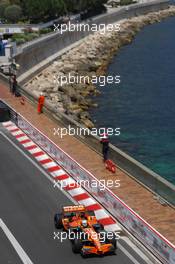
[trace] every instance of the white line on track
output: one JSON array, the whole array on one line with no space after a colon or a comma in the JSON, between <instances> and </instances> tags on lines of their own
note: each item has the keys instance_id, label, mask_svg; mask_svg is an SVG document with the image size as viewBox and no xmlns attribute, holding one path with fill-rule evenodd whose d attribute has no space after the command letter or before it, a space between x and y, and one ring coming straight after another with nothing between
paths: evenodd
<instances>
[{"instance_id":1,"label":"white line on track","mask_svg":"<svg viewBox=\"0 0 175 264\"><path fill-rule=\"evenodd\" d=\"M30 157L21 149L9 138L4 133L0 131L0 134L10 142L17 150L31 162L40 172L46 176L53 185L54 187L54 179L49 176L45 170L41 167ZM64 193L65 196L75 204L78 204L68 193L61 188L61 186L56 185L57 188Z\"/></svg>"},{"instance_id":2,"label":"white line on track","mask_svg":"<svg viewBox=\"0 0 175 264\"><path fill-rule=\"evenodd\" d=\"M122 245L118 243L118 247L131 261L135 264L142 264L136 260Z\"/></svg>"},{"instance_id":3,"label":"white line on track","mask_svg":"<svg viewBox=\"0 0 175 264\"><path fill-rule=\"evenodd\" d=\"M4 220L0 219L0 226L4 232L6 236L9 240L15 250L20 258L24 264L33 264L33 263L26 253L16 239L6 225L3 221Z\"/></svg>"},{"instance_id":4,"label":"white line on track","mask_svg":"<svg viewBox=\"0 0 175 264\"><path fill-rule=\"evenodd\" d=\"M43 169L31 158L20 148L7 136L1 131L0 130L0 134L5 138L24 156L41 172L42 172L53 185L54 187L54 179L49 176L44 169ZM140 264L124 247L120 244L118 242L118 247L131 261L135 264ZM55 186L62 192L63 192L66 197L75 204L78 204L78 202L77 202L62 188L57 185ZM34 264L31 262L23 262L26 264ZM70 182L71 180L75 182L75 181L69 178ZM152 263L151 261L150 264Z\"/></svg>"},{"instance_id":5,"label":"white line on track","mask_svg":"<svg viewBox=\"0 0 175 264\"><path fill-rule=\"evenodd\" d=\"M134 251L136 251L139 256L148 264L152 264L152 262L139 248L133 243L131 241L128 237L122 237L122 240L126 242ZM157 261L157 264L161 262L159 262Z\"/></svg>"}]
</instances>

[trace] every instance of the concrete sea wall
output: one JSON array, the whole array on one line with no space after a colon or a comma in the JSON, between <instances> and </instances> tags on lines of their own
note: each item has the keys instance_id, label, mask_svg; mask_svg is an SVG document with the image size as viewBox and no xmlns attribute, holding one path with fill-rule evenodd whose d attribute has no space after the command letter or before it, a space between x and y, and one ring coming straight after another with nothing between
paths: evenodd
<instances>
[{"instance_id":1,"label":"concrete sea wall","mask_svg":"<svg viewBox=\"0 0 175 264\"><path fill-rule=\"evenodd\" d=\"M90 33L87 31L85 32L81 31L79 32L65 32L62 36L58 32L49 35L44 38L36 40L31 43L29 43L19 50L19 53L15 57L17 63L21 65L19 75L25 74L28 70L30 75L25 75L21 80L25 81L34 76L36 72L29 71L34 66L37 73L41 66L40 64L38 68L36 68L36 65L46 60L45 67L47 64L48 57L52 56L57 53L63 49L80 40L87 36ZM106 24L113 23L119 20L149 13L150 12L157 11L168 7L168 0L156 0L146 3L141 3L132 5L128 7L122 7L118 10L114 12L95 17L89 21L87 21L90 25L94 23L98 25L102 23ZM42 64L43 69L45 64Z\"/></svg>"},{"instance_id":2,"label":"concrete sea wall","mask_svg":"<svg viewBox=\"0 0 175 264\"><path fill-rule=\"evenodd\" d=\"M58 52L72 44L84 38L88 33L86 32L66 32L62 37L58 32L48 36L41 40L37 40L31 44L29 44L22 48L20 52L16 56L16 60L21 66L19 74L20 78L22 84L34 76L42 69L51 64L52 60L48 61L48 57L53 56L51 59L59 57ZM113 161L130 175L143 184L152 191L158 194L174 206L175 204L175 186L171 184L158 175L141 164L114 146L110 144L110 157ZM153 1L155 2L132 5L128 8L124 7L114 13L102 15L93 19L93 20L88 23L106 23L104 24L112 23L127 17L128 18L148 13L152 11L157 11L168 7L168 1ZM53 119L60 124L60 123L67 128L70 124L73 128L82 127L80 124L63 113L56 112L52 105L47 104L45 108L46 113ZM82 137L76 136L82 141L87 144L100 154L101 151L101 147L99 143L99 138L89 135ZM35 104L37 98L27 90L21 89L21 92L26 96ZM0 79L7 83L7 79L1 76Z\"/></svg>"}]
</instances>

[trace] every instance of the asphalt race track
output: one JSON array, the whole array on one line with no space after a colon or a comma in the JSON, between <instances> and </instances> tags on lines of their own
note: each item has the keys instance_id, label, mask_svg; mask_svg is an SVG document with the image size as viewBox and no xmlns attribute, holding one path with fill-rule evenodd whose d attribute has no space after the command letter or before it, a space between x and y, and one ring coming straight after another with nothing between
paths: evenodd
<instances>
[{"instance_id":1,"label":"asphalt race track","mask_svg":"<svg viewBox=\"0 0 175 264\"><path fill-rule=\"evenodd\" d=\"M131 264L144 264L149 263L141 258L139 254L134 251L126 243L121 240L121 246L126 250L117 249L117 255L100 258L98 257L84 259L79 255L72 253L70 241L66 240L62 243L57 239L54 240L54 231L56 231L53 224L53 217L55 212L63 205L68 205L72 204L68 197L57 188L54 188L52 183L43 172L42 168L38 168L35 161L31 162L32 158L7 131L3 129L0 124L0 218L13 235L22 248L25 253L30 259L32 264L47 264L64 263L69 264L80 263L90 263ZM14 264L29 263L23 261L19 258L18 254L1 228L0 231L0 255L0 263L5 264ZM133 256L131 259L126 252ZM25 156L26 154L30 159Z\"/></svg>"}]
</instances>

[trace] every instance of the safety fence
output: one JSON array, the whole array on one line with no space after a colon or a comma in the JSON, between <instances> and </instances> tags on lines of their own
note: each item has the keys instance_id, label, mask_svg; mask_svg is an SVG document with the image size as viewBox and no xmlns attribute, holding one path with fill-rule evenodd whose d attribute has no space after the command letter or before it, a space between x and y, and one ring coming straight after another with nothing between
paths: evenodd
<instances>
[{"instance_id":1,"label":"safety fence","mask_svg":"<svg viewBox=\"0 0 175 264\"><path fill-rule=\"evenodd\" d=\"M89 172L73 159L46 136L36 128L23 117L19 114L9 107L11 114L11 118L14 123L21 129L38 145L46 152L61 166L77 181L83 180L91 183L84 187L98 202L102 204L105 209L115 218L134 236L158 258L162 263L169 264L175 264L175 246L172 244L152 227L130 208L120 199L107 188L105 186L105 190L101 190L99 185L92 187L93 186L92 182L97 179Z\"/></svg>"}]
</instances>

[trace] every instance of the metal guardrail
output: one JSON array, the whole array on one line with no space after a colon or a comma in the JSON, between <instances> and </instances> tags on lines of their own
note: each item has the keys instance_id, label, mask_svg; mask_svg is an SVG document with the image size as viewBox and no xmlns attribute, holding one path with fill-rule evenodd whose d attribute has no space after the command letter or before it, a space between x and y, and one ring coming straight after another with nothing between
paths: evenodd
<instances>
[{"instance_id":1,"label":"metal guardrail","mask_svg":"<svg viewBox=\"0 0 175 264\"><path fill-rule=\"evenodd\" d=\"M156 195L161 197L168 203L174 207L175 205L175 185L174 185L153 171L124 152L115 146L109 143L110 150L109 151L109 158L113 160L117 166L123 170L130 176L142 184ZM76 129L79 128L79 129L86 128L82 126L82 125L63 113L57 112L55 110L46 100L45 110L49 117L56 121L60 126L60 124L64 127L68 128L70 126ZM99 143L101 139L97 136L91 135L82 136L76 135L77 138L97 152L101 155L101 146ZM37 99L31 92L21 89L22 93L27 97L34 103L37 103Z\"/></svg>"},{"instance_id":2,"label":"metal guardrail","mask_svg":"<svg viewBox=\"0 0 175 264\"><path fill-rule=\"evenodd\" d=\"M110 143L109 158L115 162L115 164L123 170L130 176L154 193L154 195L162 197L165 201L174 207L175 205L175 185L169 182L162 177L145 166L122 151L118 148L111 144ZM84 127L82 125L66 115L66 114L57 111L46 101L44 109L47 115L60 125L66 127L70 126L76 129L79 128L79 129ZM84 143L100 154L101 154L100 138L96 136L91 135L87 135L83 136L76 135L77 138ZM35 95L31 93L31 92L19 87L20 92L26 97L33 103L37 103L37 99ZM0 75L0 79L8 85L8 78L1 74Z\"/></svg>"},{"instance_id":3,"label":"metal guardrail","mask_svg":"<svg viewBox=\"0 0 175 264\"><path fill-rule=\"evenodd\" d=\"M175 264L175 246L173 245L146 222L120 199L107 188L105 188L102 192L98 185L94 187L86 186L88 192L90 192L93 197L100 202L107 211L112 215L130 232L146 247L164 264ZM76 181L83 180L91 182L95 177L78 163L74 160L66 153L53 142L42 133L23 117L5 103L4 104L10 108L12 121L21 129L38 145L45 151L61 166L73 177Z\"/></svg>"}]
</instances>

